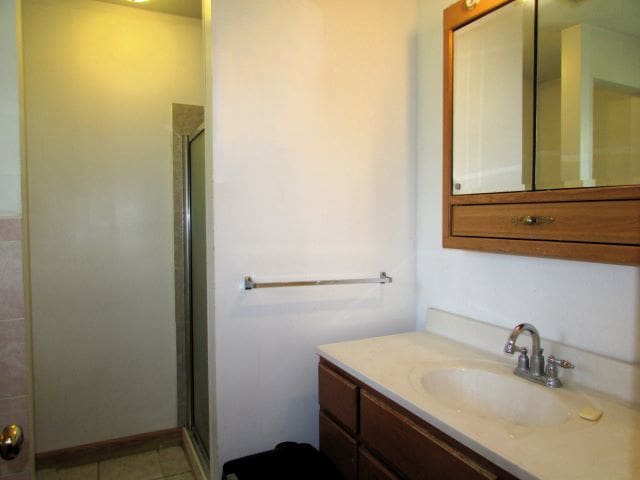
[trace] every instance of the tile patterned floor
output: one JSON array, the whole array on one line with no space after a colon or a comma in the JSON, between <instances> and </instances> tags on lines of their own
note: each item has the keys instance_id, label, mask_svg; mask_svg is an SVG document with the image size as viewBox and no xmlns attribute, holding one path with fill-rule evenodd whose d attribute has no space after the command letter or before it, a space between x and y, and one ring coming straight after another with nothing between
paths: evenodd
<instances>
[{"instance_id":1,"label":"tile patterned floor","mask_svg":"<svg viewBox=\"0 0 640 480\"><path fill-rule=\"evenodd\" d=\"M194 480L190 465L182 447L178 446L108 460L64 469L46 469L37 471L36 480Z\"/></svg>"}]
</instances>

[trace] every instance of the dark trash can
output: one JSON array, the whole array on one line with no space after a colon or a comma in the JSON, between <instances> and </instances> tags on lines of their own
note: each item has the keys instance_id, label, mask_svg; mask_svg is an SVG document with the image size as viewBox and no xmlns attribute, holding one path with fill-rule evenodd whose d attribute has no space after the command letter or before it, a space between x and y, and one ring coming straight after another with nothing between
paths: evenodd
<instances>
[{"instance_id":1,"label":"dark trash can","mask_svg":"<svg viewBox=\"0 0 640 480\"><path fill-rule=\"evenodd\" d=\"M318 450L308 444L291 442L285 442L279 444L272 450L252 455L229 461L224 464L222 480L267 480L271 479L284 480L340 480L341 477L332 465L322 456Z\"/></svg>"}]
</instances>

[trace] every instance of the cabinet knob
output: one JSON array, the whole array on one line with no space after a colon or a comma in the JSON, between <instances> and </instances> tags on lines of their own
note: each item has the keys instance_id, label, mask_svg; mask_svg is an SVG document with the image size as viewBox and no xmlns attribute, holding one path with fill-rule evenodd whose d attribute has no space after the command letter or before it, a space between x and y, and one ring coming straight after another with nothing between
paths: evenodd
<instances>
[{"instance_id":1,"label":"cabinet knob","mask_svg":"<svg viewBox=\"0 0 640 480\"><path fill-rule=\"evenodd\" d=\"M532 216L528 215L523 217L513 217L511 222L515 225L534 226L534 225L549 224L554 222L556 218L545 216Z\"/></svg>"}]
</instances>

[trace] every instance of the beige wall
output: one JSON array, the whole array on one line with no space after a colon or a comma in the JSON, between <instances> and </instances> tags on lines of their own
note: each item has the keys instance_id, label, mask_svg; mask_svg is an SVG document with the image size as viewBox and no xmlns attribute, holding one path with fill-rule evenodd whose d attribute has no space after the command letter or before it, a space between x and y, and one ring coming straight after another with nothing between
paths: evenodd
<instances>
[{"instance_id":1,"label":"beige wall","mask_svg":"<svg viewBox=\"0 0 640 480\"><path fill-rule=\"evenodd\" d=\"M537 103L537 115L540 121L537 125L536 164L536 183L543 187L562 188L561 159L561 132L560 103L561 93L560 78L548 80L538 84Z\"/></svg>"},{"instance_id":2,"label":"beige wall","mask_svg":"<svg viewBox=\"0 0 640 480\"><path fill-rule=\"evenodd\" d=\"M594 129L593 144L594 156L593 163L594 178L599 185L640 184L640 91L628 91L617 85L595 83L594 88Z\"/></svg>"},{"instance_id":3,"label":"beige wall","mask_svg":"<svg viewBox=\"0 0 640 480\"><path fill-rule=\"evenodd\" d=\"M32 255L35 385L37 448L39 452L176 426L176 365L173 278L171 103L203 104L203 83L200 21L86 0L24 0L25 72Z\"/></svg>"}]
</instances>

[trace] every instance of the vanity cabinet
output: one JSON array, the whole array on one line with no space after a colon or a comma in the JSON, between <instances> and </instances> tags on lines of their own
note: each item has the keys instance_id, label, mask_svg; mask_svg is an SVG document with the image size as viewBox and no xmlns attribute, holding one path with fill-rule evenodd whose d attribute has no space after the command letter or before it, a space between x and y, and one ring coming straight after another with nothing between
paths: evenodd
<instances>
[{"instance_id":1,"label":"vanity cabinet","mask_svg":"<svg viewBox=\"0 0 640 480\"><path fill-rule=\"evenodd\" d=\"M328 361L321 358L318 371L320 414L320 452L327 457L347 480L452 479L486 480L491 479L512 479L516 478L379 393L350 376Z\"/></svg>"}]
</instances>

